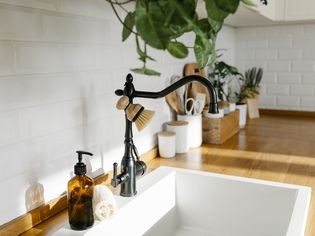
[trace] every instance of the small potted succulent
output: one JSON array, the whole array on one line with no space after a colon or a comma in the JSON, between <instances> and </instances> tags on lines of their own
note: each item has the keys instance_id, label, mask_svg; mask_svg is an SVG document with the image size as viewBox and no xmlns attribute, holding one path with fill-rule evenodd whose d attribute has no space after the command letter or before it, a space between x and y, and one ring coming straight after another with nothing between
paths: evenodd
<instances>
[{"instance_id":1,"label":"small potted succulent","mask_svg":"<svg viewBox=\"0 0 315 236\"><path fill-rule=\"evenodd\" d=\"M260 83L262 78L263 72L262 68L258 68L254 67L245 72L244 76L240 77L240 81L239 79L240 85L239 92L234 93L237 100L236 107L236 108L240 110L240 127L245 127L246 123L247 105L248 101L253 100L257 100L260 90Z\"/></svg>"}]
</instances>

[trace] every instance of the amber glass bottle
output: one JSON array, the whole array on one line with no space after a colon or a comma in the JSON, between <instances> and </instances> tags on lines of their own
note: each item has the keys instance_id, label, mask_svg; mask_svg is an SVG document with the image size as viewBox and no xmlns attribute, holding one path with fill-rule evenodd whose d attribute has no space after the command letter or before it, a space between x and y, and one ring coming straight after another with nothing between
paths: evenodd
<instances>
[{"instance_id":1,"label":"amber glass bottle","mask_svg":"<svg viewBox=\"0 0 315 236\"><path fill-rule=\"evenodd\" d=\"M92 155L94 154L87 152L81 151L77 151L78 155L79 162L74 166L74 172L76 176L71 179L68 183L68 210L69 222L72 229L77 230L83 230L91 227L94 223L93 208L92 204L94 183L92 179L86 176L86 165L82 161L82 154Z\"/></svg>"}]
</instances>

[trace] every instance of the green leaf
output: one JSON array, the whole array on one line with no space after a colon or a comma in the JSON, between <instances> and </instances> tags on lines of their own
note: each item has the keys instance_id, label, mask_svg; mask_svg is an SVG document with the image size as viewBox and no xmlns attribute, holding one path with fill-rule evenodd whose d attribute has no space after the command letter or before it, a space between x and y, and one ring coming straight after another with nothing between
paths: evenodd
<instances>
[{"instance_id":1,"label":"green leaf","mask_svg":"<svg viewBox=\"0 0 315 236\"><path fill-rule=\"evenodd\" d=\"M211 26L206 18L198 20L197 25L201 31L205 33L207 35L207 39L209 39L211 36L211 32L212 28Z\"/></svg>"},{"instance_id":2,"label":"green leaf","mask_svg":"<svg viewBox=\"0 0 315 236\"><path fill-rule=\"evenodd\" d=\"M129 36L132 32L133 26L134 28L135 20L135 13L133 12L129 12L126 16L124 20L124 25L122 33L122 41L124 42Z\"/></svg>"},{"instance_id":3,"label":"green leaf","mask_svg":"<svg viewBox=\"0 0 315 236\"><path fill-rule=\"evenodd\" d=\"M167 46L167 49L170 54L177 58L185 58L188 54L188 50L186 46L182 43L178 42L169 42Z\"/></svg>"},{"instance_id":4,"label":"green leaf","mask_svg":"<svg viewBox=\"0 0 315 236\"><path fill-rule=\"evenodd\" d=\"M208 18L208 21L210 25L211 26L213 31L216 33L218 33L221 29L223 25L223 22L212 20L214 19Z\"/></svg>"},{"instance_id":5,"label":"green leaf","mask_svg":"<svg viewBox=\"0 0 315 236\"><path fill-rule=\"evenodd\" d=\"M162 75L158 72L154 70L144 67L140 68L135 68L130 70L136 73L141 74L142 74L150 76L158 76Z\"/></svg>"},{"instance_id":6,"label":"green leaf","mask_svg":"<svg viewBox=\"0 0 315 236\"><path fill-rule=\"evenodd\" d=\"M253 1L249 0L241 0L244 4L250 6L257 7L257 6Z\"/></svg>"},{"instance_id":7,"label":"green leaf","mask_svg":"<svg viewBox=\"0 0 315 236\"><path fill-rule=\"evenodd\" d=\"M229 12L224 11L222 10L216 5L215 0L205 0L206 8L208 16L208 18L212 19L216 21L223 22L225 18L229 15Z\"/></svg>"},{"instance_id":8,"label":"green leaf","mask_svg":"<svg viewBox=\"0 0 315 236\"><path fill-rule=\"evenodd\" d=\"M153 60L151 61L155 61L155 59L147 55L145 51L144 53L143 49L142 51L139 44L139 40L137 36L136 37L136 46L137 52L139 56L139 59L144 62L146 62L146 59Z\"/></svg>"},{"instance_id":9,"label":"green leaf","mask_svg":"<svg viewBox=\"0 0 315 236\"><path fill-rule=\"evenodd\" d=\"M197 63L198 64L200 68L204 68L207 64L208 60L208 56L209 56L205 49L204 45L200 36L196 36L194 47L194 51Z\"/></svg>"},{"instance_id":10,"label":"green leaf","mask_svg":"<svg viewBox=\"0 0 315 236\"><path fill-rule=\"evenodd\" d=\"M240 1L241 0L214 0L215 3L218 8L223 11L230 13L235 13L239 5Z\"/></svg>"},{"instance_id":11,"label":"green leaf","mask_svg":"<svg viewBox=\"0 0 315 236\"><path fill-rule=\"evenodd\" d=\"M138 33L145 42L152 47L159 49L166 49L166 46L169 40L171 33L169 29L163 26L163 22L165 21L165 13L163 9L159 3L159 1L154 1L138 0L136 3L136 7L135 22Z\"/></svg>"}]
</instances>

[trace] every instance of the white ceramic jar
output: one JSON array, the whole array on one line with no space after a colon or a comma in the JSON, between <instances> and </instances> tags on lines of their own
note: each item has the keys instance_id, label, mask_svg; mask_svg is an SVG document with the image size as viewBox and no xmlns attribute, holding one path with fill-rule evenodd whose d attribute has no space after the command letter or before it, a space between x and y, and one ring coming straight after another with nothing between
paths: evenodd
<instances>
[{"instance_id":1,"label":"white ceramic jar","mask_svg":"<svg viewBox=\"0 0 315 236\"><path fill-rule=\"evenodd\" d=\"M158 143L159 155L164 158L170 158L175 156L176 146L176 139L175 135L177 135L173 132L167 131L163 131L158 133Z\"/></svg>"},{"instance_id":2,"label":"white ceramic jar","mask_svg":"<svg viewBox=\"0 0 315 236\"><path fill-rule=\"evenodd\" d=\"M239 111L239 124L240 128L244 128L246 126L247 110L247 104L238 104L240 105L236 105L236 109L240 110Z\"/></svg>"},{"instance_id":3,"label":"white ceramic jar","mask_svg":"<svg viewBox=\"0 0 315 236\"><path fill-rule=\"evenodd\" d=\"M202 143L202 115L200 114L196 114L194 115L177 115L177 120L182 121L187 121L188 123L188 144L190 148L193 148L200 147Z\"/></svg>"},{"instance_id":4,"label":"white ceramic jar","mask_svg":"<svg viewBox=\"0 0 315 236\"><path fill-rule=\"evenodd\" d=\"M176 153L184 153L188 152L189 147L188 142L188 122L186 121L169 121L171 122L167 122L166 125L167 131L170 131L175 133L176 138Z\"/></svg>"}]
</instances>

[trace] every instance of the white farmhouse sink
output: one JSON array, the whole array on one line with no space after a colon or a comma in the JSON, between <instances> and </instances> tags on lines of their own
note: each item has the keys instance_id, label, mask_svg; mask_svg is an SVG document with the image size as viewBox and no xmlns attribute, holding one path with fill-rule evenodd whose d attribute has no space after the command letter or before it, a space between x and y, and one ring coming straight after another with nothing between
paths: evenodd
<instances>
[{"instance_id":1,"label":"white farmhouse sink","mask_svg":"<svg viewBox=\"0 0 315 236\"><path fill-rule=\"evenodd\" d=\"M54 235L115 235L138 236L142 235L149 236L250 236L300 236L304 235L311 194L311 189L307 187L225 175L167 167L160 167L138 181L138 193L136 197L130 198L117 197L119 209L112 218L95 224L92 228L86 231L76 232L66 227L58 231Z\"/></svg>"}]
</instances>

